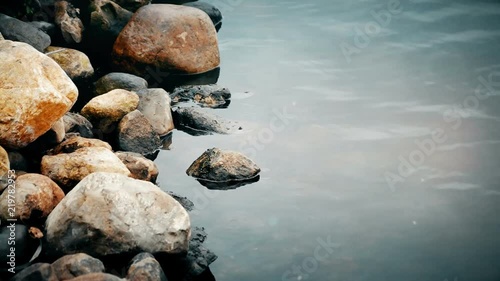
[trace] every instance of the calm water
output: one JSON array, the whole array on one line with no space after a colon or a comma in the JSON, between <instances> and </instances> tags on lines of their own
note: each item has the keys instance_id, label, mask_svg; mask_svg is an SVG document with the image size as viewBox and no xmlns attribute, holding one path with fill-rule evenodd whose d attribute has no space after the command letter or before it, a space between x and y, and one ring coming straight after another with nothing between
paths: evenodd
<instances>
[{"instance_id":1,"label":"calm water","mask_svg":"<svg viewBox=\"0 0 500 281\"><path fill-rule=\"evenodd\" d=\"M193 137L178 131L174 132L171 150L162 152L157 160L162 186L191 198L199 208L192 216L193 224L205 226L209 236L207 246L218 254L220 258L210 267L218 281L290 280L445 281L500 281L500 52L500 1L401 0L399 8L391 12L391 19L381 18L383 26L373 25L375 17L372 11L388 13L389 0L348 0L274 1L265 0L215 1L211 3L227 3L224 23L219 35L222 63L219 84L230 88L234 96L229 108L215 113L242 123L244 130L237 135ZM230 191L210 191L184 174L186 169L205 149L212 147L242 151L252 157L263 169L260 182ZM313 258L321 240L335 244L330 253L321 249L321 259ZM359 31L366 29L371 34L368 41L358 38ZM303 273L292 272L294 265Z\"/></svg>"}]
</instances>

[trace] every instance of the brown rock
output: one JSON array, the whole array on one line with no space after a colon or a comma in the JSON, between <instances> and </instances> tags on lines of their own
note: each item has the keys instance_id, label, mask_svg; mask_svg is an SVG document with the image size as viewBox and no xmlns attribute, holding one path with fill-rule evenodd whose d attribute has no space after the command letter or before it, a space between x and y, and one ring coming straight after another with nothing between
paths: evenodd
<instances>
[{"instance_id":1,"label":"brown rock","mask_svg":"<svg viewBox=\"0 0 500 281\"><path fill-rule=\"evenodd\" d=\"M151 154L161 146L161 141L159 136L156 132L148 119L139 111L135 110L123 117L118 126L118 139L120 148L124 150L139 153L143 155L147 155Z\"/></svg>"},{"instance_id":2,"label":"brown rock","mask_svg":"<svg viewBox=\"0 0 500 281\"><path fill-rule=\"evenodd\" d=\"M52 267L59 280L69 280L81 276L94 273L101 273L105 271L105 267L101 261L86 254L82 253L77 253L79 254L66 255L60 258L52 263Z\"/></svg>"},{"instance_id":3,"label":"brown rock","mask_svg":"<svg viewBox=\"0 0 500 281\"><path fill-rule=\"evenodd\" d=\"M199 9L189 7L165 4L153 4L142 7L136 12L120 34L114 44L112 58L116 68L126 72L130 72L142 76L148 75L148 69L159 70L162 72L171 73L191 74L205 72L215 68L219 65L220 61L216 31L208 15Z\"/></svg>"},{"instance_id":4,"label":"brown rock","mask_svg":"<svg viewBox=\"0 0 500 281\"><path fill-rule=\"evenodd\" d=\"M105 148L112 151L112 147L107 143L101 140L97 139L84 138L79 136L75 136L68 139L61 143L48 154L55 155L63 153L71 153L76 151L79 149L89 147L100 147Z\"/></svg>"},{"instance_id":5,"label":"brown rock","mask_svg":"<svg viewBox=\"0 0 500 281\"><path fill-rule=\"evenodd\" d=\"M57 1L54 3L55 13L55 22L60 29L63 37L66 43L80 43L82 40L82 36L84 29L83 24L79 17L79 10L77 9L71 4L66 1Z\"/></svg>"},{"instance_id":6,"label":"brown rock","mask_svg":"<svg viewBox=\"0 0 500 281\"><path fill-rule=\"evenodd\" d=\"M106 273L93 273L84 275L71 279L67 280L70 281L124 281L124 279L122 279L116 276Z\"/></svg>"},{"instance_id":7,"label":"brown rock","mask_svg":"<svg viewBox=\"0 0 500 281\"><path fill-rule=\"evenodd\" d=\"M82 52L72 49L57 47L49 46L44 53L58 63L61 67L72 80L84 79L89 77L93 75L94 70L87 55Z\"/></svg>"},{"instance_id":8,"label":"brown rock","mask_svg":"<svg viewBox=\"0 0 500 281\"><path fill-rule=\"evenodd\" d=\"M156 164L152 161L146 158L140 154L131 152L117 152L115 153L118 157L125 165L131 173L131 177L136 179L148 181L155 183L159 172Z\"/></svg>"},{"instance_id":9,"label":"brown rock","mask_svg":"<svg viewBox=\"0 0 500 281\"><path fill-rule=\"evenodd\" d=\"M10 167L10 162L8 153L6 152L4 148L0 146L0 177L1 177L6 174L9 171Z\"/></svg>"}]
</instances>

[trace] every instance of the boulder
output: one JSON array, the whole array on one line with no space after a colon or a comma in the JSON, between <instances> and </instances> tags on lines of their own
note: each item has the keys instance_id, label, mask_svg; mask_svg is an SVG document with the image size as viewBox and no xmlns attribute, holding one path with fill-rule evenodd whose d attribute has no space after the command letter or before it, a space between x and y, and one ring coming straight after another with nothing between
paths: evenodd
<instances>
[{"instance_id":1,"label":"boulder","mask_svg":"<svg viewBox=\"0 0 500 281\"><path fill-rule=\"evenodd\" d=\"M197 8L203 11L209 16L213 23L216 29L216 31L219 31L222 25L222 21L223 17L221 12L218 8L213 5L212 4L200 1L195 1L197 2L191 2L183 4L183 5L191 7Z\"/></svg>"},{"instance_id":2,"label":"boulder","mask_svg":"<svg viewBox=\"0 0 500 281\"><path fill-rule=\"evenodd\" d=\"M228 134L242 128L237 123L223 119L223 118L198 107L181 107L174 110L173 113L174 123L177 129L179 129L193 135L200 135L216 133L221 134Z\"/></svg>"},{"instance_id":3,"label":"boulder","mask_svg":"<svg viewBox=\"0 0 500 281\"><path fill-rule=\"evenodd\" d=\"M0 99L0 144L12 148L23 148L49 130L55 122L59 120L72 106L77 99L78 91L75 85L57 63L25 43L15 42L5 40L0 42Z\"/></svg>"},{"instance_id":4,"label":"boulder","mask_svg":"<svg viewBox=\"0 0 500 281\"><path fill-rule=\"evenodd\" d=\"M55 274L54 270L53 270L51 265L47 263L36 263L29 266L14 276L10 281L24 281L28 280L45 281L57 281L59 280Z\"/></svg>"},{"instance_id":5,"label":"boulder","mask_svg":"<svg viewBox=\"0 0 500 281\"><path fill-rule=\"evenodd\" d=\"M60 258L52 263L52 267L55 273L59 280L68 280L80 276L93 273L103 273L105 270L104 264L101 261L83 253L76 253L78 254L67 255Z\"/></svg>"},{"instance_id":6,"label":"boulder","mask_svg":"<svg viewBox=\"0 0 500 281\"><path fill-rule=\"evenodd\" d=\"M52 38L55 34L55 30L56 28L54 24L44 21L33 21L28 23L30 24L47 34Z\"/></svg>"},{"instance_id":7,"label":"boulder","mask_svg":"<svg viewBox=\"0 0 500 281\"><path fill-rule=\"evenodd\" d=\"M10 162L9 155L6 150L2 147L0 145L0 177L4 176L10 169Z\"/></svg>"},{"instance_id":8,"label":"boulder","mask_svg":"<svg viewBox=\"0 0 500 281\"><path fill-rule=\"evenodd\" d=\"M222 150L217 148L207 149L198 159L193 162L186 172L188 175L198 179L215 182L245 181L256 177L260 173L260 168L251 160L242 154L238 152Z\"/></svg>"},{"instance_id":9,"label":"boulder","mask_svg":"<svg viewBox=\"0 0 500 281\"><path fill-rule=\"evenodd\" d=\"M36 49L41 52L51 44L51 38L47 34L30 24L3 14L0 14L0 31L5 39L14 41L18 41L26 43L30 45ZM2 63L5 60L1 59Z\"/></svg>"},{"instance_id":10,"label":"boulder","mask_svg":"<svg viewBox=\"0 0 500 281\"><path fill-rule=\"evenodd\" d=\"M170 95L173 103L192 101L203 107L218 108L227 107L230 101L231 95L229 89L213 84L211 85L195 85L181 86L174 89Z\"/></svg>"},{"instance_id":11,"label":"boulder","mask_svg":"<svg viewBox=\"0 0 500 281\"><path fill-rule=\"evenodd\" d=\"M38 174L24 174L17 177L15 185L15 216L13 217L8 214L8 192L4 192L0 197L0 216L3 220L7 220L9 218L14 218L26 222L36 224L43 221L64 197L64 193L59 186L48 177Z\"/></svg>"},{"instance_id":12,"label":"boulder","mask_svg":"<svg viewBox=\"0 0 500 281\"><path fill-rule=\"evenodd\" d=\"M94 71L89 59L85 54L79 51L72 49L56 47L49 46L46 50L46 55L48 56L58 63L61 67L72 80L82 80L90 77L93 75Z\"/></svg>"},{"instance_id":13,"label":"boulder","mask_svg":"<svg viewBox=\"0 0 500 281\"><path fill-rule=\"evenodd\" d=\"M82 148L94 147L98 147L105 148L112 151L112 146L107 143L101 140L97 139L84 138L79 136L75 136L68 139L61 143L50 152L49 155L55 155L63 153L72 153Z\"/></svg>"},{"instance_id":14,"label":"boulder","mask_svg":"<svg viewBox=\"0 0 500 281\"><path fill-rule=\"evenodd\" d=\"M133 258L129 267L126 279L129 281L168 281L166 276L161 266L157 260L149 253L140 253Z\"/></svg>"},{"instance_id":15,"label":"boulder","mask_svg":"<svg viewBox=\"0 0 500 281\"><path fill-rule=\"evenodd\" d=\"M55 13L55 22L59 28L61 32L63 38L66 43L70 44L79 43L82 41L84 26L79 16L79 9L75 8L72 4L66 1L57 1L54 3Z\"/></svg>"},{"instance_id":16,"label":"boulder","mask_svg":"<svg viewBox=\"0 0 500 281\"><path fill-rule=\"evenodd\" d=\"M115 89L122 89L136 92L140 90L148 88L148 84L146 80L140 77L130 74L126 73L112 72L100 78L95 84L95 95L101 95Z\"/></svg>"},{"instance_id":17,"label":"boulder","mask_svg":"<svg viewBox=\"0 0 500 281\"><path fill-rule=\"evenodd\" d=\"M66 134L69 133L77 133L82 137L87 138L91 138L94 136L93 133L93 127L91 123L84 117L79 114L75 113L68 112L63 116L63 120Z\"/></svg>"},{"instance_id":18,"label":"boulder","mask_svg":"<svg viewBox=\"0 0 500 281\"><path fill-rule=\"evenodd\" d=\"M140 101L137 109L149 120L155 131L159 136L163 136L167 134L174 129L174 125L170 105L171 101L169 95L164 89L156 88L154 89L147 89L139 91L138 94Z\"/></svg>"},{"instance_id":19,"label":"boulder","mask_svg":"<svg viewBox=\"0 0 500 281\"><path fill-rule=\"evenodd\" d=\"M81 114L89 120L94 126L94 128L104 131L110 131L112 127L126 115L136 109L139 103L139 98L137 94L126 90L116 89L105 94L95 97L86 104L81 111Z\"/></svg>"},{"instance_id":20,"label":"boulder","mask_svg":"<svg viewBox=\"0 0 500 281\"><path fill-rule=\"evenodd\" d=\"M136 179L148 181L155 183L159 172L156 164L152 161L146 158L140 154L132 152L117 152L115 153L118 157L125 165L131 173L131 177Z\"/></svg>"},{"instance_id":21,"label":"boulder","mask_svg":"<svg viewBox=\"0 0 500 281\"><path fill-rule=\"evenodd\" d=\"M101 147L86 147L77 150L73 153L53 155L54 156L47 155L42 158L41 165L41 172L52 179L62 187L69 189L76 185L80 181L88 175L97 172L101 172L118 173L129 177L130 172L127 168L115 154L107 148Z\"/></svg>"},{"instance_id":22,"label":"boulder","mask_svg":"<svg viewBox=\"0 0 500 281\"><path fill-rule=\"evenodd\" d=\"M46 237L49 247L56 252L67 253L83 252L95 257L118 254L146 252L155 253L186 253L190 236L190 220L186 210L174 199L152 183L134 179L115 173L100 173L92 173L84 179L72 190L65 197L49 216L46 222Z\"/></svg>"},{"instance_id":23,"label":"boulder","mask_svg":"<svg viewBox=\"0 0 500 281\"><path fill-rule=\"evenodd\" d=\"M170 73L191 74L205 72L216 68L220 62L216 31L209 17L201 10L191 7L163 4L152 4L140 8L134 15L115 41L113 48L112 57L115 69L158 80L166 77L156 77L158 72L166 75Z\"/></svg>"},{"instance_id":24,"label":"boulder","mask_svg":"<svg viewBox=\"0 0 500 281\"><path fill-rule=\"evenodd\" d=\"M159 149L162 144L159 136L156 132L148 119L139 111L135 110L124 116L118 126L118 139L119 145L122 150L134 152L144 155L149 155Z\"/></svg>"}]
</instances>

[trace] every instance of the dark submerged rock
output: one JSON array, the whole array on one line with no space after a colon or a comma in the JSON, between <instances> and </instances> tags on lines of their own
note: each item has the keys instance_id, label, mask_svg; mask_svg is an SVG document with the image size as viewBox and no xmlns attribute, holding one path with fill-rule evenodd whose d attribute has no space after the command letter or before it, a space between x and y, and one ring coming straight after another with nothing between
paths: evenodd
<instances>
[{"instance_id":1,"label":"dark submerged rock","mask_svg":"<svg viewBox=\"0 0 500 281\"><path fill-rule=\"evenodd\" d=\"M174 103L190 101L193 101L203 107L220 108L225 108L229 105L231 96L229 89L222 87L218 85L213 84L211 85L197 85L181 86L174 89L170 95L173 104Z\"/></svg>"},{"instance_id":2,"label":"dark submerged rock","mask_svg":"<svg viewBox=\"0 0 500 281\"><path fill-rule=\"evenodd\" d=\"M237 123L223 119L223 118L209 112L198 107L179 107L173 111L174 125L175 123L176 128L184 131L192 135L203 135L215 133L222 134L228 134L238 130L240 128Z\"/></svg>"}]
</instances>

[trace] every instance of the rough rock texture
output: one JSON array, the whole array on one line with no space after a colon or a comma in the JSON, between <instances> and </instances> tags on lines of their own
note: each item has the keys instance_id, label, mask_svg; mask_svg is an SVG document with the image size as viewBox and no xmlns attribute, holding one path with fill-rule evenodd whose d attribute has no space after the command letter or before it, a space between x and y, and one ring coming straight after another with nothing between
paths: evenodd
<instances>
[{"instance_id":1,"label":"rough rock texture","mask_svg":"<svg viewBox=\"0 0 500 281\"><path fill-rule=\"evenodd\" d=\"M61 67L72 80L80 80L88 78L92 76L94 72L93 68L88 57L82 52L72 49L56 47L49 46L46 50L46 55L48 56L58 63Z\"/></svg>"},{"instance_id":2,"label":"rough rock texture","mask_svg":"<svg viewBox=\"0 0 500 281\"><path fill-rule=\"evenodd\" d=\"M177 201L150 182L133 179L116 173L93 173L85 178L72 190L65 197L49 216L46 223L46 237L50 247L57 252L66 253L84 252L96 257L114 254L146 252L183 253L187 252L190 235L190 221L187 212Z\"/></svg>"},{"instance_id":3,"label":"rough rock texture","mask_svg":"<svg viewBox=\"0 0 500 281\"><path fill-rule=\"evenodd\" d=\"M146 80L142 78L128 73L112 72L100 78L95 84L95 91L96 95L101 95L115 89L122 89L136 92L140 90L148 88L148 84Z\"/></svg>"},{"instance_id":4,"label":"rough rock texture","mask_svg":"<svg viewBox=\"0 0 500 281\"><path fill-rule=\"evenodd\" d=\"M68 112L63 116L63 120L65 128L66 133L77 133L82 137L88 138L92 138L94 136L93 131L93 127L90 121L89 121L84 117L79 114L75 113Z\"/></svg>"},{"instance_id":5,"label":"rough rock texture","mask_svg":"<svg viewBox=\"0 0 500 281\"><path fill-rule=\"evenodd\" d=\"M0 146L0 177L1 177L7 173L10 169L10 165L9 154L5 150L4 148Z\"/></svg>"},{"instance_id":6,"label":"rough rock texture","mask_svg":"<svg viewBox=\"0 0 500 281\"><path fill-rule=\"evenodd\" d=\"M138 95L132 92L120 89L115 89L105 94L95 97L86 104L81 111L81 114L85 117L99 130L108 131L112 125L121 120L124 116L133 111L138 107L139 101Z\"/></svg>"},{"instance_id":7,"label":"rough rock texture","mask_svg":"<svg viewBox=\"0 0 500 281\"><path fill-rule=\"evenodd\" d=\"M115 153L118 157L125 165L131 173L131 177L136 179L148 181L155 183L159 173L159 170L154 162L146 158L140 154L132 152L117 152Z\"/></svg>"},{"instance_id":8,"label":"rough rock texture","mask_svg":"<svg viewBox=\"0 0 500 281\"><path fill-rule=\"evenodd\" d=\"M127 168L115 154L107 148L101 147L88 147L79 149L73 153L53 155L54 156L47 155L42 158L41 167L41 172L52 179L62 187L71 188L89 174L96 172L103 172L118 173L126 176L130 176L130 172Z\"/></svg>"},{"instance_id":9,"label":"rough rock texture","mask_svg":"<svg viewBox=\"0 0 500 281\"><path fill-rule=\"evenodd\" d=\"M94 273L103 273L105 270L104 264L101 261L83 253L77 253L79 254L67 255L62 257L52 263L52 267L55 273L59 280L68 280L80 276L87 274Z\"/></svg>"},{"instance_id":10,"label":"rough rock texture","mask_svg":"<svg viewBox=\"0 0 500 281\"><path fill-rule=\"evenodd\" d=\"M8 193L4 192L0 197L0 217L4 220L11 218L15 218L24 222L36 223L41 221L46 218L55 207L64 197L64 193L59 186L48 177L38 174L24 174L16 178L15 208L16 210L15 217L10 217L8 211Z\"/></svg>"},{"instance_id":11,"label":"rough rock texture","mask_svg":"<svg viewBox=\"0 0 500 281\"><path fill-rule=\"evenodd\" d=\"M213 148L206 151L197 159L193 162L186 172L188 175L199 179L216 182L223 182L248 180L257 176L261 169L251 160L239 152L221 150L217 148Z\"/></svg>"},{"instance_id":12,"label":"rough rock texture","mask_svg":"<svg viewBox=\"0 0 500 281\"><path fill-rule=\"evenodd\" d=\"M147 118L139 111L135 110L123 117L118 126L118 140L120 148L124 150L139 153L143 155L148 155L159 149L162 144L160 138Z\"/></svg>"},{"instance_id":13,"label":"rough rock texture","mask_svg":"<svg viewBox=\"0 0 500 281\"><path fill-rule=\"evenodd\" d=\"M174 122L177 129L180 129L194 135L198 135L215 133L222 134L228 134L238 130L239 127L237 123L231 122L198 107L181 107L173 111Z\"/></svg>"},{"instance_id":14,"label":"rough rock texture","mask_svg":"<svg viewBox=\"0 0 500 281\"><path fill-rule=\"evenodd\" d=\"M139 91L138 93L140 101L137 109L149 120L155 131L158 135L163 136L167 134L174 129L174 125L170 105L171 100L167 92L163 89L159 88L149 89Z\"/></svg>"},{"instance_id":15,"label":"rough rock texture","mask_svg":"<svg viewBox=\"0 0 500 281\"><path fill-rule=\"evenodd\" d=\"M55 13L55 22L61 31L63 38L65 42L70 44L75 43L81 43L84 29L84 25L79 17L79 10L75 8L72 4L66 1L57 1L54 3Z\"/></svg>"},{"instance_id":16,"label":"rough rock texture","mask_svg":"<svg viewBox=\"0 0 500 281\"><path fill-rule=\"evenodd\" d=\"M149 253L142 253L137 255L132 259L130 267L129 267L126 279L129 281L168 281L162 268L158 261Z\"/></svg>"},{"instance_id":17,"label":"rough rock texture","mask_svg":"<svg viewBox=\"0 0 500 281\"><path fill-rule=\"evenodd\" d=\"M181 73L189 74L205 72L215 68L219 65L220 61L216 31L210 19L205 13L198 9L190 7L164 4L151 4L143 7L137 11L115 41L112 57L116 68L142 76L150 76L149 72L158 70L168 73Z\"/></svg>"},{"instance_id":18,"label":"rough rock texture","mask_svg":"<svg viewBox=\"0 0 500 281\"><path fill-rule=\"evenodd\" d=\"M223 107L227 107L228 104L231 97L230 91L226 88L213 84L214 85L185 86L181 86L174 89L170 95L173 103L188 101L193 101L201 106L206 107L216 108Z\"/></svg>"},{"instance_id":19,"label":"rough rock texture","mask_svg":"<svg viewBox=\"0 0 500 281\"><path fill-rule=\"evenodd\" d=\"M18 41L26 43L30 45L36 49L41 52L51 44L51 39L47 34L30 24L3 14L0 14L0 31L5 39L9 40ZM0 61L4 62L2 58Z\"/></svg>"},{"instance_id":20,"label":"rough rock texture","mask_svg":"<svg viewBox=\"0 0 500 281\"><path fill-rule=\"evenodd\" d=\"M0 144L12 148L23 148L50 129L53 124L69 110L77 99L78 91L74 84L57 63L25 43L15 42L5 40L0 42L0 99Z\"/></svg>"},{"instance_id":21,"label":"rough rock texture","mask_svg":"<svg viewBox=\"0 0 500 281\"><path fill-rule=\"evenodd\" d=\"M97 139L85 138L79 136L75 136L68 139L61 143L56 147L48 154L55 155L63 153L71 153L76 151L79 149L89 147L98 147L105 148L112 151L112 146L107 143L101 140Z\"/></svg>"},{"instance_id":22,"label":"rough rock texture","mask_svg":"<svg viewBox=\"0 0 500 281\"><path fill-rule=\"evenodd\" d=\"M192 236L190 241L190 245L187 257L187 260L190 262L191 266L189 273L191 276L195 276L199 275L203 272L208 269L209 265L215 261L218 257L213 252L203 246L203 244L207 237L207 235L203 228L195 227L192 232Z\"/></svg>"},{"instance_id":23,"label":"rough rock texture","mask_svg":"<svg viewBox=\"0 0 500 281\"><path fill-rule=\"evenodd\" d=\"M209 16L213 23L217 31L219 31L222 25L222 21L223 17L222 14L218 8L211 4L205 2L197 1L196 2L192 2L183 4L183 5L192 7L197 8L205 12Z\"/></svg>"},{"instance_id":24,"label":"rough rock texture","mask_svg":"<svg viewBox=\"0 0 500 281\"><path fill-rule=\"evenodd\" d=\"M35 263L26 268L14 276L10 281L25 281L29 280L46 281L57 281L59 280L56 275L51 265L47 263Z\"/></svg>"}]
</instances>

